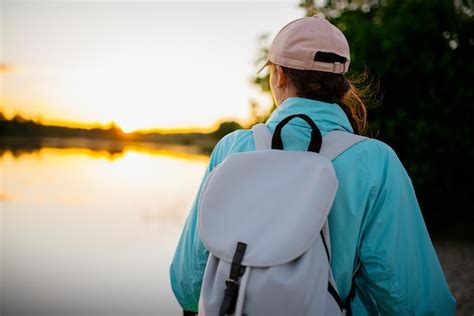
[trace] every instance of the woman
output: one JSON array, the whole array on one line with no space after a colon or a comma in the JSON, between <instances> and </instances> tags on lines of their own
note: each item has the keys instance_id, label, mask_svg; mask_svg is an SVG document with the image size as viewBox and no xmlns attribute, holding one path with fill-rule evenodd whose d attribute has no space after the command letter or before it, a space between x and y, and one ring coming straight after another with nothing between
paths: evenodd
<instances>
[{"instance_id":1,"label":"woman","mask_svg":"<svg viewBox=\"0 0 474 316\"><path fill-rule=\"evenodd\" d=\"M329 220L332 254L331 266L340 296L343 300L349 296L352 283L356 292L351 304L353 315L454 315L456 303L449 289L438 259L426 229L410 178L394 151L387 145L373 138L353 146L333 161L339 183L339 188L329 216ZM271 93L278 106L266 123L272 132L283 118L293 114L304 113L316 122L323 135L333 130L341 130L362 135L367 125L365 106L356 90L345 77L350 61L349 46L341 31L324 19L315 17L307 17L292 21L283 27L273 40L265 66L269 66ZM171 283L174 293L183 309L197 312L202 280L208 253L199 237L197 229L197 209L201 188L185 224L170 270ZM229 155L233 153L256 150L251 131L241 129L222 138L213 151L203 182L211 171ZM310 136L310 129L303 121L292 120L284 130L285 150L305 150Z\"/></svg>"}]
</instances>

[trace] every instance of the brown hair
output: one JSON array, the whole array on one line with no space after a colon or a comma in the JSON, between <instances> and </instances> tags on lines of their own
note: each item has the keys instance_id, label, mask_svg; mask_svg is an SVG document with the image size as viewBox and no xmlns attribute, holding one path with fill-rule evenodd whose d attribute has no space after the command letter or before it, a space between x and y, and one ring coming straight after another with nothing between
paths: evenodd
<instances>
[{"instance_id":1,"label":"brown hair","mask_svg":"<svg viewBox=\"0 0 474 316\"><path fill-rule=\"evenodd\" d=\"M367 109L366 100L375 101L374 96L377 89L373 87L373 83L368 81L368 74L366 71L360 75L350 79L346 78L343 74L339 74L324 72L313 70L301 70L284 67L282 66L283 71L288 75L297 92L298 97L306 98L331 103L336 103L340 105L348 117L353 129L356 134L365 134L367 127Z\"/></svg>"}]
</instances>

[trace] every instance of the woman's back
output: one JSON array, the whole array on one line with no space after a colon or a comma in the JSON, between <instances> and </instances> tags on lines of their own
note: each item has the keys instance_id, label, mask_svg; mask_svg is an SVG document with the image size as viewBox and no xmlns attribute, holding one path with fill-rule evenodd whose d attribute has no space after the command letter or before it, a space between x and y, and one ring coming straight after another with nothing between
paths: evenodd
<instances>
[{"instance_id":1,"label":"woman's back","mask_svg":"<svg viewBox=\"0 0 474 316\"><path fill-rule=\"evenodd\" d=\"M371 139L354 146L333 161L339 183L339 189L329 216L332 256L331 265L338 289L342 299L347 298L352 282L352 274L360 263L360 268L355 276L356 294L352 306L355 315L390 314L394 315L417 314L452 315L455 311L455 302L450 292L425 226L410 179L395 153L390 147L379 141ZM198 194L179 244L171 269L172 288L184 309L196 310L202 278L208 254L197 234L196 222ZM266 123L272 131L282 119L292 114L304 113L316 122L323 135L332 130L353 131L346 115L339 105L291 96L282 102ZM210 171L232 153L256 150L251 130L239 130L224 137L215 148L203 183ZM311 131L304 121L293 120L283 129L282 136L285 150L306 150Z\"/></svg>"},{"instance_id":2,"label":"woman's back","mask_svg":"<svg viewBox=\"0 0 474 316\"><path fill-rule=\"evenodd\" d=\"M344 300L350 292L351 284L355 284L355 297L351 304L355 315L426 315L454 315L456 303L450 292L442 270L426 229L411 181L400 161L392 149L380 141L369 139L353 146L333 161L339 184L339 188L328 219L331 237L331 267L340 296ZM264 67L269 66L269 86L277 108L266 123L272 132L280 121L292 114L305 114L317 124L323 135L332 130L342 130L361 134L367 126L366 106L363 100L363 95L346 76L351 60L349 45L343 33L328 21L317 17L305 17L290 22L281 29L272 41ZM196 226L200 189L182 234L170 271L173 290L184 309L196 311L208 253L198 235ZM215 147L203 180L204 184L210 171L232 153L255 150L252 132L248 130L238 130L224 137ZM282 136L285 150L306 150L310 137L310 130L304 122L294 119L283 129Z\"/></svg>"}]
</instances>

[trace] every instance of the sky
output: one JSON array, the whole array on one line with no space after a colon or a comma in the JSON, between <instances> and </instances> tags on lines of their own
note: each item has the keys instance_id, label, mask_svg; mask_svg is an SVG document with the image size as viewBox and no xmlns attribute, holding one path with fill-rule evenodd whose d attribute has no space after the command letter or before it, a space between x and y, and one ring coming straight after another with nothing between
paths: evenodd
<instances>
[{"instance_id":1,"label":"sky","mask_svg":"<svg viewBox=\"0 0 474 316\"><path fill-rule=\"evenodd\" d=\"M271 106L271 98L263 95L250 81L257 68L255 61L258 54L258 36L265 33L269 34L267 45L285 23L305 15L297 5L299 0L273 1L216 1L212 2L192 1L138 1L0 0L0 108L8 118L17 113L29 118L38 119L45 124L107 124L114 121L126 131L141 129L210 129L220 120L235 119L244 122L249 116L249 100L255 99L265 106Z\"/></svg>"}]
</instances>

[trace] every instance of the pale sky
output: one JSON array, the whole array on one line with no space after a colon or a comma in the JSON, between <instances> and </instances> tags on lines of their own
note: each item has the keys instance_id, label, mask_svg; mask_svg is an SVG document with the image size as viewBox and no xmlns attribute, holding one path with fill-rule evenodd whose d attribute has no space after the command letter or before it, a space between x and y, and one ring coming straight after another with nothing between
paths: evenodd
<instances>
[{"instance_id":1,"label":"pale sky","mask_svg":"<svg viewBox=\"0 0 474 316\"><path fill-rule=\"evenodd\" d=\"M263 33L270 33L269 42L283 25L292 20L303 16L305 12L297 6L299 0L275 1L164 2L160 1L69 1L65 0L47 1L0 0L0 64L11 65L11 69L3 72L0 93L0 108L10 117L15 111L32 118L42 117L43 122L74 121L89 123L107 123L115 121L127 131L140 128L206 128L223 118L247 119L249 115L249 99L255 98L270 106L270 99L262 97L259 91L251 85L249 79L255 72L254 60L257 55L257 37Z\"/></svg>"}]
</instances>

